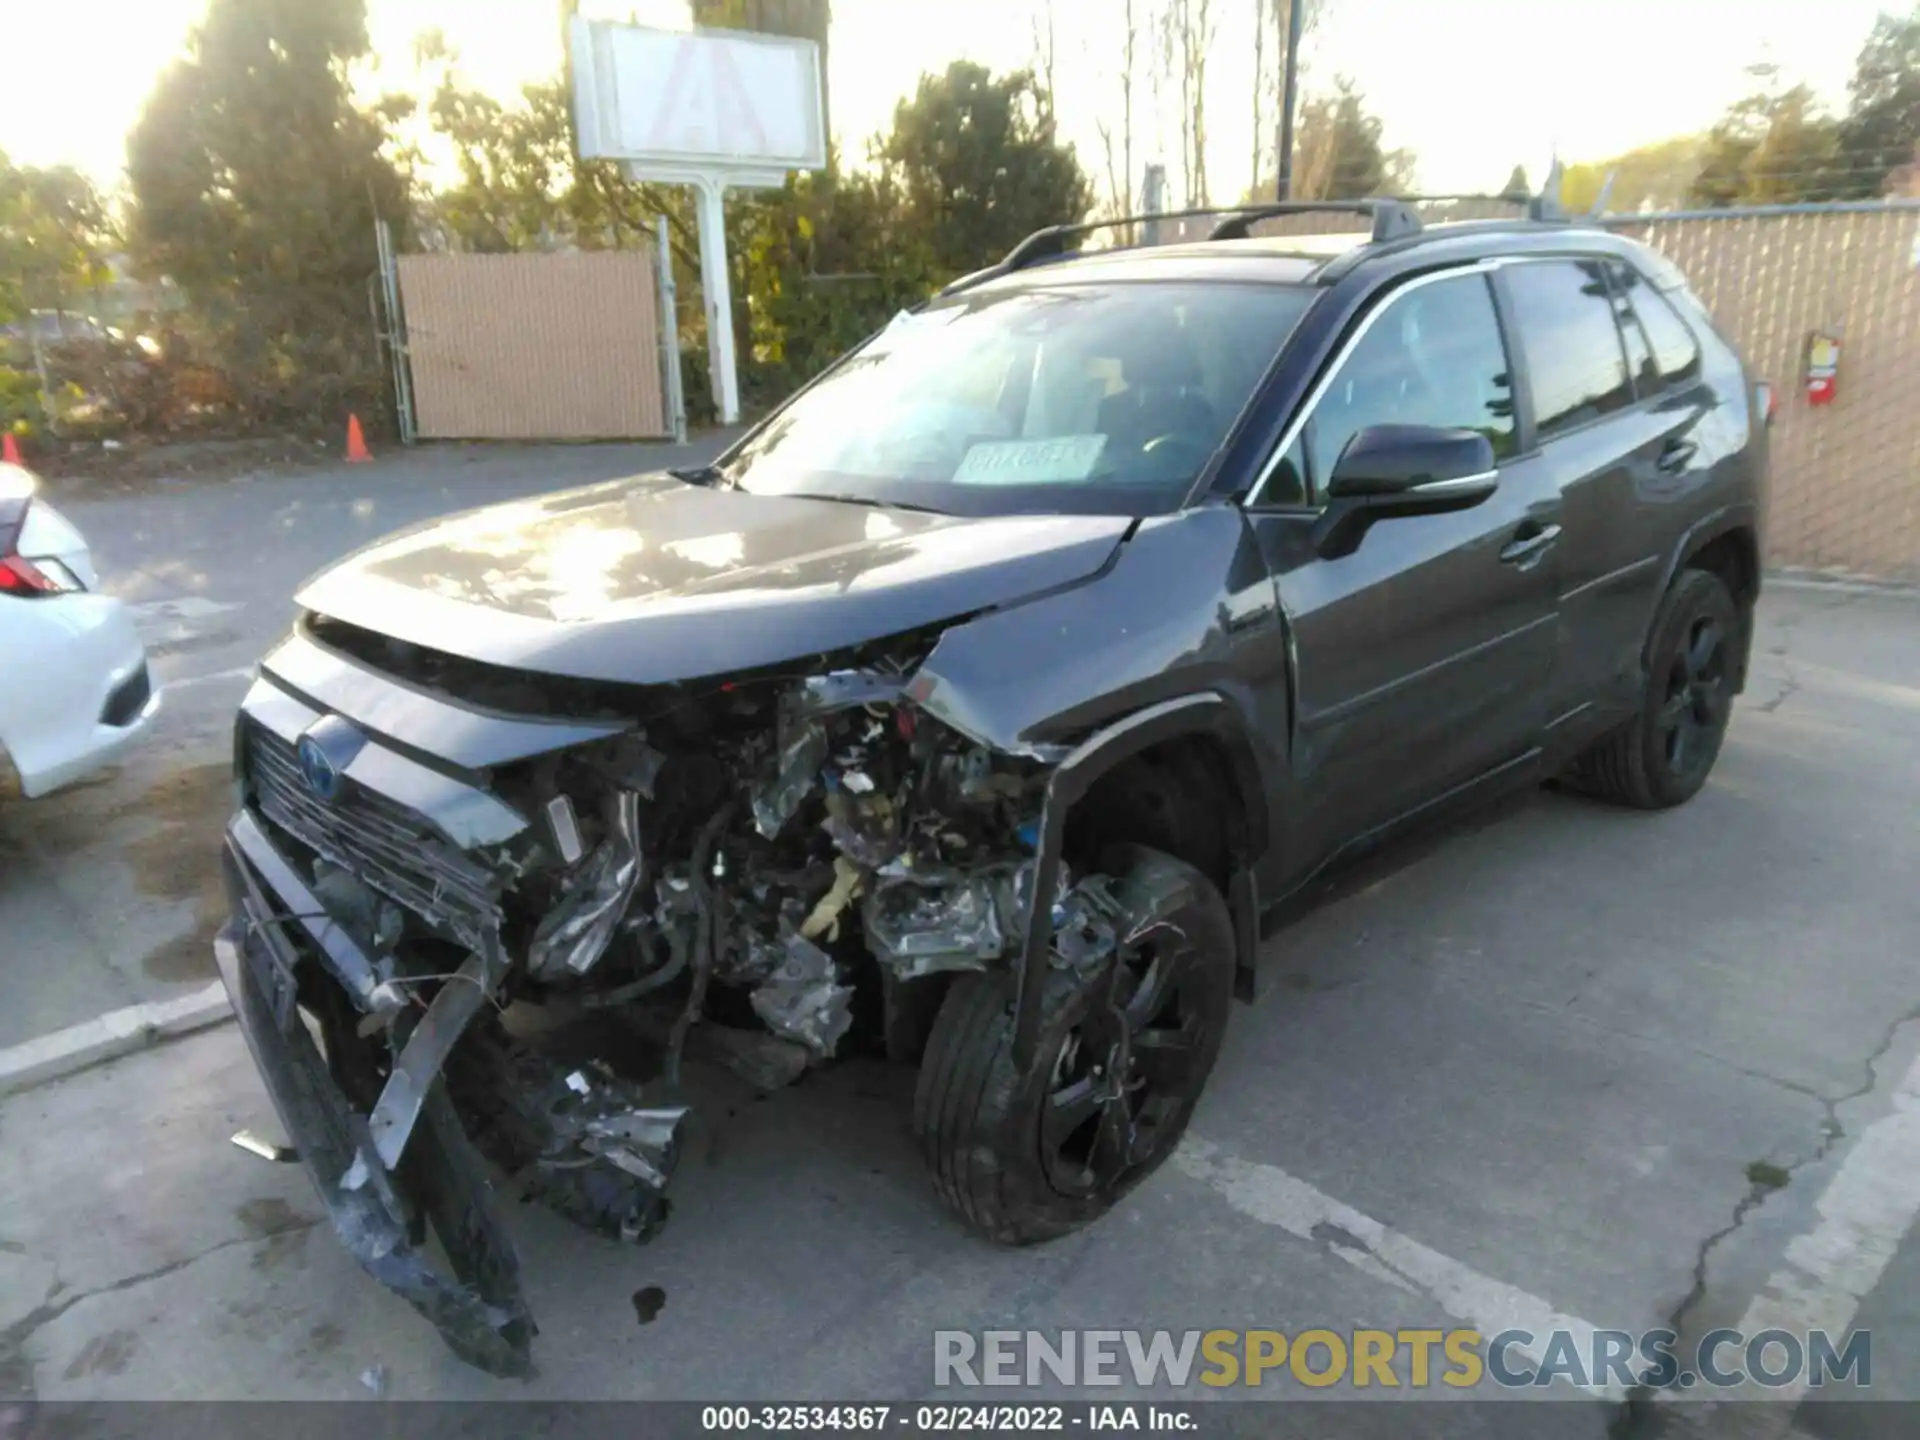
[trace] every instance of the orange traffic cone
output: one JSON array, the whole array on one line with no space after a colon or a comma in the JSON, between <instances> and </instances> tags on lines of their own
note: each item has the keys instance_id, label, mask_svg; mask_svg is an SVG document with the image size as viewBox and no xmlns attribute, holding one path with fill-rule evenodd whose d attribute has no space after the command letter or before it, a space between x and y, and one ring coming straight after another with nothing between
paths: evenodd
<instances>
[{"instance_id":1,"label":"orange traffic cone","mask_svg":"<svg viewBox=\"0 0 1920 1440\"><path fill-rule=\"evenodd\" d=\"M4 440L0 442L0 461L14 465L22 465L23 461L15 435L9 430L4 435Z\"/></svg>"},{"instance_id":2,"label":"orange traffic cone","mask_svg":"<svg viewBox=\"0 0 1920 1440\"><path fill-rule=\"evenodd\" d=\"M350 413L348 422L345 460L350 463L370 462L373 458L366 444L361 424L356 414Z\"/></svg>"}]
</instances>

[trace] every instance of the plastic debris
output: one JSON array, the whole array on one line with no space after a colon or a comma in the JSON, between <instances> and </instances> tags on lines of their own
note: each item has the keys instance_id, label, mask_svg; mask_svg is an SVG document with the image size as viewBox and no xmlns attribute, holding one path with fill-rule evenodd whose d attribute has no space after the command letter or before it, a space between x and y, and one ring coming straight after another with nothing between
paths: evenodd
<instances>
[{"instance_id":1,"label":"plastic debris","mask_svg":"<svg viewBox=\"0 0 1920 1440\"><path fill-rule=\"evenodd\" d=\"M751 994L752 1009L775 1034L796 1041L823 1056L831 1054L851 1025L851 987L839 983L833 959L803 937L795 935L785 941L786 959L774 975Z\"/></svg>"},{"instance_id":2,"label":"plastic debris","mask_svg":"<svg viewBox=\"0 0 1920 1440\"><path fill-rule=\"evenodd\" d=\"M361 1384L377 1399L385 1395L388 1382L388 1368L383 1364L375 1364L363 1370L359 1378Z\"/></svg>"},{"instance_id":3,"label":"plastic debris","mask_svg":"<svg viewBox=\"0 0 1920 1440\"><path fill-rule=\"evenodd\" d=\"M836 858L834 865L835 880L833 886L817 904L800 927L799 935L809 941L824 938L830 942L838 938L840 916L858 895L864 885L864 875L859 867L844 855Z\"/></svg>"},{"instance_id":4,"label":"plastic debris","mask_svg":"<svg viewBox=\"0 0 1920 1440\"><path fill-rule=\"evenodd\" d=\"M300 1158L297 1150L292 1147L265 1139L248 1130L243 1129L230 1137L232 1144L267 1161L278 1163L296 1163Z\"/></svg>"}]
</instances>

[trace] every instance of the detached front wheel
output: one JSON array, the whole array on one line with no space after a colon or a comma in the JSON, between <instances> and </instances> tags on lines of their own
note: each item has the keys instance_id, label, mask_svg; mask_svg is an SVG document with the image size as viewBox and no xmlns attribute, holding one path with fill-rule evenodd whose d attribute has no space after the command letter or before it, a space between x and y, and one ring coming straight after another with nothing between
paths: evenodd
<instances>
[{"instance_id":1,"label":"detached front wheel","mask_svg":"<svg viewBox=\"0 0 1920 1440\"><path fill-rule=\"evenodd\" d=\"M1012 1060L1015 978L1004 972L963 977L945 996L926 1050L916 1095L915 1126L938 1194L971 1226L1000 1243L1021 1244L1054 1238L1087 1224L1165 1161L1184 1131L1219 1051L1231 998L1235 958L1231 915L1214 886L1196 869L1157 851L1129 846L1116 848L1107 871L1123 915L1114 957L1089 976L1054 967L1047 973L1040 1040L1032 1068L1021 1073Z\"/></svg>"}]
</instances>

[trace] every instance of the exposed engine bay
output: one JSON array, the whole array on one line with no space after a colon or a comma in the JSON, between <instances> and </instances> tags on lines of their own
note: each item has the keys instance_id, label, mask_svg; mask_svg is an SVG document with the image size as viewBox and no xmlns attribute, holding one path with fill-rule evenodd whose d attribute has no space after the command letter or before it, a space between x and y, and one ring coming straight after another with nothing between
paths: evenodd
<instances>
[{"instance_id":1,"label":"exposed engine bay","mask_svg":"<svg viewBox=\"0 0 1920 1440\"><path fill-rule=\"evenodd\" d=\"M482 1155L507 1171L520 1191L610 1239L644 1242L663 1224L689 1106L680 1082L687 1057L722 1064L764 1091L789 1084L832 1056L863 1052L916 1060L948 979L1004 965L1023 943L1050 768L1048 753L1012 756L970 740L915 703L913 670L924 649L905 643L855 666L649 691L636 723L616 734L496 769L490 792L528 823L499 843L462 846L415 836L400 873L388 852L347 836L339 805L314 804L309 750L336 744L334 715L305 728L292 761L262 728L245 744L251 807L304 853L312 895L366 958L367 972L323 998L303 988L299 1004L315 1015L328 1068L366 1122L369 1141L339 1181L343 1191L381 1196L391 1188L413 1131L431 1124L429 1099L441 1077L459 1122ZM1090 975L1123 943L1129 916L1104 875L1076 875L1059 865L1050 895L1051 964ZM509 1025L509 1005L549 1012L616 1014L648 1042L649 1063L636 1069L631 1054L560 1058ZM487 688L511 681L430 671L439 658L360 631L331 626L329 641L499 711L528 697ZM384 799L354 794L351 805L377 808Z\"/></svg>"}]
</instances>

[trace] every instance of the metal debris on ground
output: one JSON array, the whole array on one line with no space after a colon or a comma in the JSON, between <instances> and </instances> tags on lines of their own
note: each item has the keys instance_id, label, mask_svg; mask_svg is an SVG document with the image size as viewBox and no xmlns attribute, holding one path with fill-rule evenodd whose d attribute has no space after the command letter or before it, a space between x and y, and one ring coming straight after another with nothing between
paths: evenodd
<instances>
[{"instance_id":1,"label":"metal debris on ground","mask_svg":"<svg viewBox=\"0 0 1920 1440\"><path fill-rule=\"evenodd\" d=\"M775 1034L799 1042L822 1056L831 1054L851 1025L851 987L840 983L832 957L799 934L786 940L786 957L780 968L751 994L752 1008Z\"/></svg>"}]
</instances>

